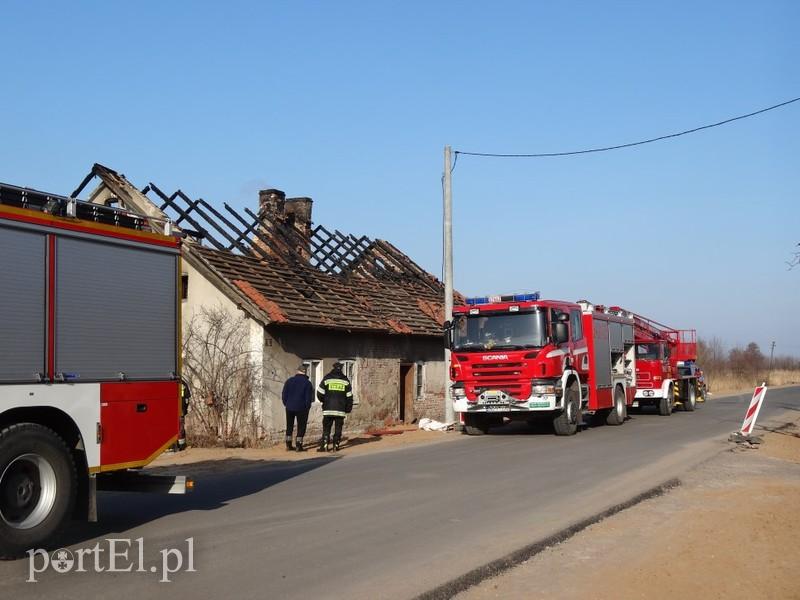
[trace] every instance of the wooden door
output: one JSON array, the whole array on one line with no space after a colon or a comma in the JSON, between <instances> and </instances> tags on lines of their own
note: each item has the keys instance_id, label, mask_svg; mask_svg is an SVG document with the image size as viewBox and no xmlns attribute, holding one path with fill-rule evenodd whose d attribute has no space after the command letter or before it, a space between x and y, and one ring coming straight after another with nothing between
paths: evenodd
<instances>
[{"instance_id":1,"label":"wooden door","mask_svg":"<svg viewBox=\"0 0 800 600\"><path fill-rule=\"evenodd\" d=\"M406 423L411 423L414 419L414 365L400 365L400 382L399 405L399 419Z\"/></svg>"}]
</instances>

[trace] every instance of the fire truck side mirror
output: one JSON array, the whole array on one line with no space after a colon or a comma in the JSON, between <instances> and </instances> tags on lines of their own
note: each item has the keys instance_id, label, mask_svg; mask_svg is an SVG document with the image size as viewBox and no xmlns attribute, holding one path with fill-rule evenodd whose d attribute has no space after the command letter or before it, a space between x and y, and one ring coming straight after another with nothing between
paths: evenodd
<instances>
[{"instance_id":1,"label":"fire truck side mirror","mask_svg":"<svg viewBox=\"0 0 800 600\"><path fill-rule=\"evenodd\" d=\"M446 320L443 325L443 329L444 341L445 348L450 349L452 346L452 321Z\"/></svg>"},{"instance_id":2,"label":"fire truck side mirror","mask_svg":"<svg viewBox=\"0 0 800 600\"><path fill-rule=\"evenodd\" d=\"M554 324L554 340L556 344L560 344L568 342L569 337L568 328L567 323L563 322L558 322Z\"/></svg>"}]
</instances>

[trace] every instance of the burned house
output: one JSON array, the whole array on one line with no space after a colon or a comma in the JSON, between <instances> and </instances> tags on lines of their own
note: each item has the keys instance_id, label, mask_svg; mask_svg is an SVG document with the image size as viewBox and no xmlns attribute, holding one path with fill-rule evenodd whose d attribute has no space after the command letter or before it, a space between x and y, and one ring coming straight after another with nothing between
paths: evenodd
<instances>
[{"instance_id":1,"label":"burned house","mask_svg":"<svg viewBox=\"0 0 800 600\"><path fill-rule=\"evenodd\" d=\"M192 199L180 190L169 195L152 182L140 189L112 170L97 164L73 194L74 198L96 177L100 183L88 194L91 202L117 205L147 216L152 227L174 227L184 235L182 274L184 339L195 318L209 310L221 310L246 322L248 357L256 367L257 377L250 410L257 438L279 438L285 427L281 393L282 385L302 361L315 387L336 359L342 360L354 386L356 405L347 423L351 427L365 427L392 421L410 422L424 416L441 419L444 412L444 385L446 373L442 335L444 285L389 242L341 233L313 223L311 198L287 198L281 190L261 190L257 206L239 211L226 204L215 206L202 199ZM320 424L319 403L314 403L309 424Z\"/></svg>"}]
</instances>

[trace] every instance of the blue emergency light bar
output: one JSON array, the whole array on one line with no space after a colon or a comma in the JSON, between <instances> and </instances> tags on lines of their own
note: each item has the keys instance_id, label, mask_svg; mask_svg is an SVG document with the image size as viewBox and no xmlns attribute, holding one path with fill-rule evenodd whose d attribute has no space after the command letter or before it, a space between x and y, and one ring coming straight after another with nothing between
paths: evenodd
<instances>
[{"instance_id":1,"label":"blue emergency light bar","mask_svg":"<svg viewBox=\"0 0 800 600\"><path fill-rule=\"evenodd\" d=\"M496 295L480 297L466 298L466 304L471 306L485 304L504 302L518 302L535 301L540 299L540 292L534 292L534 293L503 295Z\"/></svg>"}]
</instances>

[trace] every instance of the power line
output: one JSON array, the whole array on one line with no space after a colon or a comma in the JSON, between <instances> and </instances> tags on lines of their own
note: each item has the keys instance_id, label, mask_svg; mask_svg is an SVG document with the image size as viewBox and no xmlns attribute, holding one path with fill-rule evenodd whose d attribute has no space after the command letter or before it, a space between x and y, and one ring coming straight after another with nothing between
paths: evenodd
<instances>
[{"instance_id":1,"label":"power line","mask_svg":"<svg viewBox=\"0 0 800 600\"><path fill-rule=\"evenodd\" d=\"M512 158L531 158L558 157L603 152L642 145L677 137L716 127L758 115L800 101L800 96L787 101L752 112L714 123L679 132L634 142L618 145L563 152L531 153L525 154L495 153L454 151L456 160L460 155L483 157Z\"/></svg>"}]
</instances>

